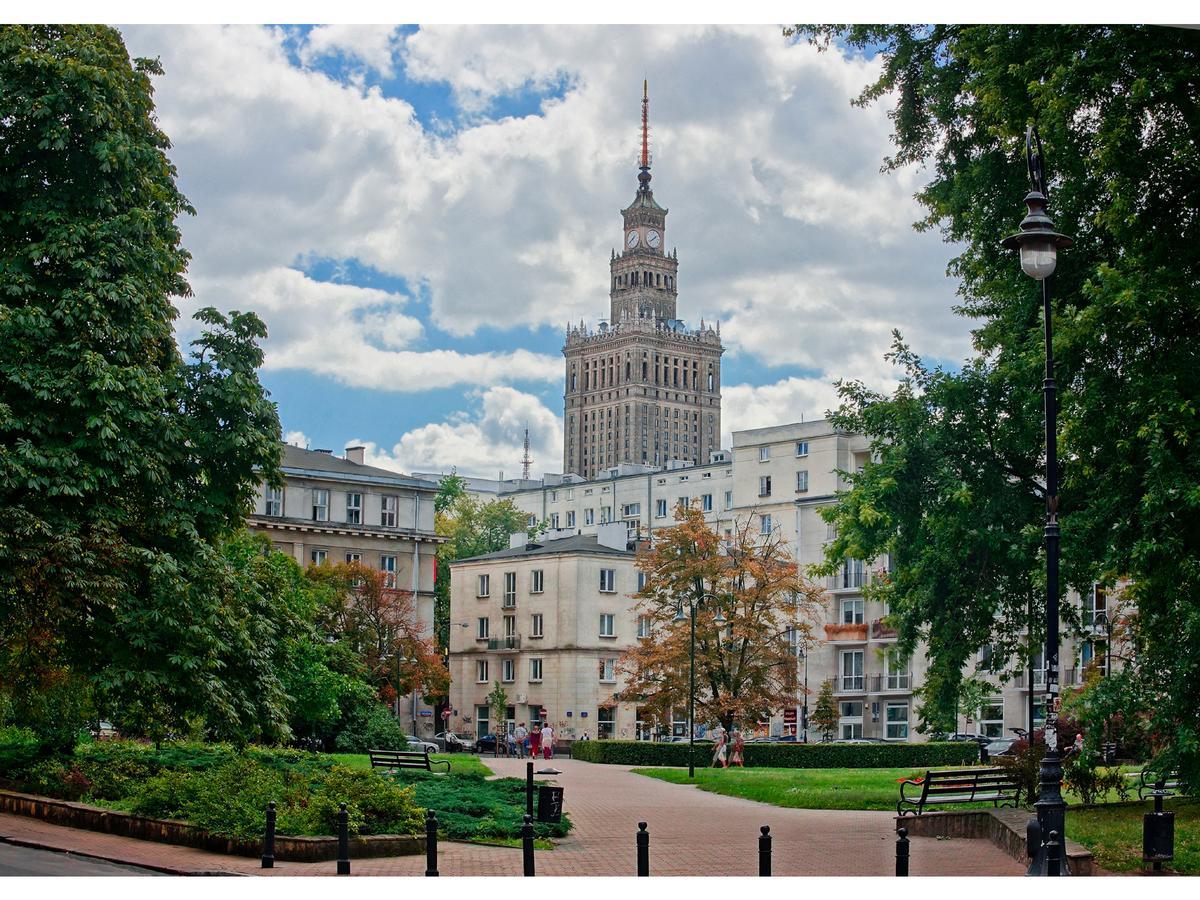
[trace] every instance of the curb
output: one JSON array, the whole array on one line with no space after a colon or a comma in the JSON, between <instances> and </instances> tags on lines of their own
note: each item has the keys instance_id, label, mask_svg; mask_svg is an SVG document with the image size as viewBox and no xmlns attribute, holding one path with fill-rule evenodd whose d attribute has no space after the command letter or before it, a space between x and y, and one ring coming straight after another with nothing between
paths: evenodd
<instances>
[{"instance_id":1,"label":"curb","mask_svg":"<svg viewBox=\"0 0 1200 900\"><path fill-rule=\"evenodd\" d=\"M0 835L0 843L26 848L59 853L82 858L99 860L174 876L228 876L245 877L242 873L220 870L194 870L147 863L137 863L115 856L81 851L5 835Z\"/></svg>"}]
</instances>

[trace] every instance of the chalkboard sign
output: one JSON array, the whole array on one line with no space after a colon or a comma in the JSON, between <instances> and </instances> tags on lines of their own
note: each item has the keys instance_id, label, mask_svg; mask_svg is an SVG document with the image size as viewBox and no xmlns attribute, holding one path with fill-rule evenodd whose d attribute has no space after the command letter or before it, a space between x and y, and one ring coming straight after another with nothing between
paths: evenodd
<instances>
[{"instance_id":1,"label":"chalkboard sign","mask_svg":"<svg viewBox=\"0 0 1200 900\"><path fill-rule=\"evenodd\" d=\"M538 785L537 822L556 823L561 821L564 788L544 785Z\"/></svg>"}]
</instances>

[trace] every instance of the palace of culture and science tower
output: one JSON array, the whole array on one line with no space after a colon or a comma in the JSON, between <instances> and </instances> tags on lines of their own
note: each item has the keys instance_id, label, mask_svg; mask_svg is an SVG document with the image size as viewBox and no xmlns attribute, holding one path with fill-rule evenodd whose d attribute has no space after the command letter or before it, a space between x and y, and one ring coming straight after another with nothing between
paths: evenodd
<instances>
[{"instance_id":1,"label":"palace of culture and science tower","mask_svg":"<svg viewBox=\"0 0 1200 900\"><path fill-rule=\"evenodd\" d=\"M718 328L689 329L677 316L677 254L666 254L665 220L668 211L657 203L652 192L648 140L648 94L644 83L639 185L633 202L623 211L622 251L613 252L610 267L610 318L593 331L581 325L568 328L564 349L566 375L564 405L564 472L592 479L603 469L626 463L659 467L674 460L707 463L710 452L721 448L721 342Z\"/></svg>"}]
</instances>

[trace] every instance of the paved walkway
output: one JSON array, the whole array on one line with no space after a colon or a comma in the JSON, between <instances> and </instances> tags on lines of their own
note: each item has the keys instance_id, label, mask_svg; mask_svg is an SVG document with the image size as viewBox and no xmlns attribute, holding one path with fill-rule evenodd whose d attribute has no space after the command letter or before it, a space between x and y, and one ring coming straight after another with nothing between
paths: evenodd
<instances>
[{"instance_id":1,"label":"paved walkway","mask_svg":"<svg viewBox=\"0 0 1200 900\"><path fill-rule=\"evenodd\" d=\"M635 834L639 820L649 823L651 875L756 875L758 828L768 824L774 837L773 870L774 875L882 876L894 873L893 817L887 812L785 809L632 774L627 767L600 765L564 759L552 764L562 772L553 779L565 789L564 808L574 823L573 833L553 850L537 853L537 875L636 875ZM257 861L56 826L18 816L0 815L0 838L16 838L39 846L54 847L166 870L224 872L232 874L325 875L334 873L333 862L310 864L278 862L274 870L261 870ZM1023 875L1023 867L987 840L912 838L911 875ZM521 850L442 841L438 867L443 876L521 875ZM355 875L423 875L424 855L352 861ZM524 777L525 761L483 758L499 774Z\"/></svg>"}]
</instances>

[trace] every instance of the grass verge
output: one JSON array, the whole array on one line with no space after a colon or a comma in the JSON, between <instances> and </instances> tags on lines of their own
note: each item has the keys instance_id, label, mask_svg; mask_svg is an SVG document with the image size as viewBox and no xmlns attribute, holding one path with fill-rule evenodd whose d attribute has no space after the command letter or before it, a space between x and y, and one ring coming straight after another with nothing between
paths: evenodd
<instances>
[{"instance_id":1,"label":"grass verge","mask_svg":"<svg viewBox=\"0 0 1200 900\"><path fill-rule=\"evenodd\" d=\"M1066 821L1067 836L1091 850L1098 866L1116 872L1140 871L1142 867L1142 836L1143 814L1151 808L1149 802L1138 802L1068 810ZM1166 801L1163 808L1175 812L1175 859L1164 867L1186 875L1200 875L1200 799L1182 798Z\"/></svg>"}]
</instances>

